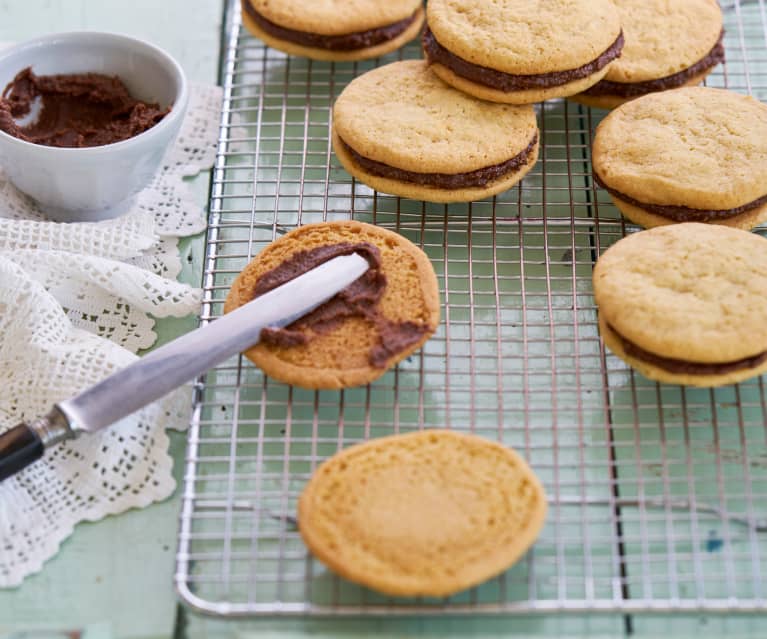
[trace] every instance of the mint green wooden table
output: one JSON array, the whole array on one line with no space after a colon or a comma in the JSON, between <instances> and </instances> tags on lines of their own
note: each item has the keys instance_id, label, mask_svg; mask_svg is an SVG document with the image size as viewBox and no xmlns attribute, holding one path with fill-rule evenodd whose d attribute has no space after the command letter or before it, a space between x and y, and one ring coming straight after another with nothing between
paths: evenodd
<instances>
[{"instance_id":1,"label":"mint green wooden table","mask_svg":"<svg viewBox=\"0 0 767 639\"><path fill-rule=\"evenodd\" d=\"M72 637L101 638L296 637L305 636L350 637L374 635L384 637L484 637L527 636L550 637L618 637L626 635L627 621L622 615L506 617L444 619L276 620L229 621L203 618L178 605L172 588L179 502L178 493L164 503L92 524L80 525L55 558L46 565L42 573L29 578L18 590L0 592L0 637ZM0 0L0 41L18 41L48 32L83 29L118 31L145 38L169 50L181 62L192 81L216 82L223 3L213 0ZM630 626L636 636L766 636L766 616L710 617L687 615L670 617L633 615ZM198 238L182 242L183 281L199 283L204 242ZM194 318L159 323L160 340L166 340L195 326ZM185 435L172 434L171 451L176 462L176 478L181 476L185 445ZM207 176L194 181L201 203L207 200Z\"/></svg>"}]
</instances>

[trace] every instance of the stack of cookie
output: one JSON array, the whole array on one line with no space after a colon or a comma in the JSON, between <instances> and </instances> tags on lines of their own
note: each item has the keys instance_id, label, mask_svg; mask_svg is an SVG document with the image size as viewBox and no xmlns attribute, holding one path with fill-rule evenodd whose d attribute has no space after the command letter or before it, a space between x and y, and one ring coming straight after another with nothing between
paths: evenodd
<instances>
[{"instance_id":1,"label":"stack of cookie","mask_svg":"<svg viewBox=\"0 0 767 639\"><path fill-rule=\"evenodd\" d=\"M548 99L566 97L595 106L612 107L645 94L700 82L723 58L721 12L715 0L552 0L544 4L513 0L485 3L460 0L431 0L427 7L427 25L422 39L426 62L421 67L400 62L357 79L341 95L334 110L334 150L346 169L359 180L380 191L436 202L470 201L503 192L521 180L536 160L537 144L531 146L527 123L534 121L533 103ZM501 131L486 122L515 121ZM373 131L381 137L369 144Z\"/></svg>"},{"instance_id":2,"label":"stack of cookie","mask_svg":"<svg viewBox=\"0 0 767 639\"><path fill-rule=\"evenodd\" d=\"M335 103L332 140L335 153L347 171L369 186L383 192L434 202L470 201L484 198L509 189L531 170L538 158L539 134L533 106L523 107L477 100L445 84L432 72L425 61L402 61L378 68L357 78L348 85Z\"/></svg>"},{"instance_id":3,"label":"stack of cookie","mask_svg":"<svg viewBox=\"0 0 767 639\"><path fill-rule=\"evenodd\" d=\"M427 7L427 27L422 37L426 60L394 63L362 75L345 88L334 107L333 146L337 156L349 173L378 191L435 202L460 202L481 199L508 190L529 172L538 158L539 136L533 103L550 98L567 96L584 90L601 80L624 47L619 15L610 0L553 0L542 7L522 0L489 3L431 0Z\"/></svg>"},{"instance_id":4,"label":"stack of cookie","mask_svg":"<svg viewBox=\"0 0 767 639\"><path fill-rule=\"evenodd\" d=\"M646 228L682 222L709 222L749 230L767 219L767 106L751 97L713 88L691 87L648 95L624 104L609 114L598 127L593 143L592 160L595 181L608 191L614 203L628 219Z\"/></svg>"},{"instance_id":5,"label":"stack of cookie","mask_svg":"<svg viewBox=\"0 0 767 639\"><path fill-rule=\"evenodd\" d=\"M721 225L697 223L684 223L663 226L630 235L616 243L601 256L594 270L594 294L599 310L599 327L604 342L615 354L648 378L666 383L703 387L712 387L736 383L767 372L767 239L755 234Z\"/></svg>"},{"instance_id":6,"label":"stack of cookie","mask_svg":"<svg viewBox=\"0 0 767 639\"><path fill-rule=\"evenodd\" d=\"M758 327L767 320L766 240L746 232L767 220L767 106L750 97L719 89L690 86L699 83L723 57L720 9L711 0L691 0L670 4L660 0L641 3L617 0L627 37L626 56L615 63L603 81L573 99L587 104L615 108L598 126L592 149L593 177L627 219L650 230L619 241L599 261L594 272L594 292L599 311L600 331L606 345L618 356L652 380L701 387L712 387L742 381L767 371L767 339ZM643 57L631 44L641 41L654 44ZM686 29L671 31L672 25L687 25ZM672 39L681 32L689 37Z\"/></svg>"},{"instance_id":7,"label":"stack of cookie","mask_svg":"<svg viewBox=\"0 0 767 639\"><path fill-rule=\"evenodd\" d=\"M242 0L242 22L253 34L271 47L293 55L328 61L353 61L378 57L397 49L413 39L421 32L425 17L422 0L345 0L341 2L329 0Z\"/></svg>"},{"instance_id":8,"label":"stack of cookie","mask_svg":"<svg viewBox=\"0 0 767 639\"><path fill-rule=\"evenodd\" d=\"M523 0L430 0L425 11L420 0L399 0L383 3L376 0L319 1L308 4L299 0L242 0L244 24L265 42L288 53L323 60L356 60L383 55L413 39L427 22L422 36L425 63L399 62L356 78L342 93L334 108L333 146L343 166L357 179L382 192L436 202L473 201L505 191L522 179L535 164L538 154L538 136L532 104L546 99L567 97L593 106L612 108L644 94L700 83L724 57L721 11L716 0L548 0L544 4Z\"/></svg>"},{"instance_id":9,"label":"stack of cookie","mask_svg":"<svg viewBox=\"0 0 767 639\"><path fill-rule=\"evenodd\" d=\"M430 0L427 7L427 26L423 36L424 51L433 71L445 82L476 98L497 102L526 105L554 98L570 96L586 90L604 78L614 61L618 59L624 47L624 38L619 14L611 0L550 0L546 2L530 2L526 0L506 0L495 2L456 0Z\"/></svg>"},{"instance_id":10,"label":"stack of cookie","mask_svg":"<svg viewBox=\"0 0 767 639\"><path fill-rule=\"evenodd\" d=\"M600 312L600 330L607 347L649 378L664 382L709 387L739 382L767 371L767 337L763 328L767 320L767 240L748 231L767 219L767 106L750 97L712 88L690 87L641 97L617 108L598 126L592 153L594 176L626 217L649 230L619 241L599 261L594 273L595 298Z\"/></svg>"}]
</instances>

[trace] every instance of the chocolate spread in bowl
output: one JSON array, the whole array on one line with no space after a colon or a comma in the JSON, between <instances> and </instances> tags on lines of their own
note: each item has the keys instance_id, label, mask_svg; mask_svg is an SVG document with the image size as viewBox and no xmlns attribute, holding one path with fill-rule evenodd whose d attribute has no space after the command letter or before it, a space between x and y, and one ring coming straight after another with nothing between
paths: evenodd
<instances>
[{"instance_id":1,"label":"chocolate spread in bowl","mask_svg":"<svg viewBox=\"0 0 767 639\"><path fill-rule=\"evenodd\" d=\"M387 279L381 268L381 258L379 248L369 243L338 243L299 251L273 269L259 277L251 295L254 299L335 257L357 253L368 261L370 268L358 279L324 304L284 328L268 328L261 331L260 341L265 344L284 347L308 344L316 334L327 334L339 326L346 318L359 317L369 321L375 328L378 334L378 342L369 352L369 363L376 368L383 368L391 357L419 341L432 328L427 325L408 321L398 322L390 320L383 315L378 306L387 285Z\"/></svg>"},{"instance_id":2,"label":"chocolate spread in bowl","mask_svg":"<svg viewBox=\"0 0 767 639\"><path fill-rule=\"evenodd\" d=\"M158 104L143 102L132 97L124 84L118 77L91 73L44 76L36 76L29 67L19 73L5 88L0 99L0 130L25 141L46 146L65 147L91 147L105 145L129 139L153 127L170 112L170 107L162 109ZM40 113L29 125L17 122L30 115L38 98L40 102Z\"/></svg>"}]
</instances>

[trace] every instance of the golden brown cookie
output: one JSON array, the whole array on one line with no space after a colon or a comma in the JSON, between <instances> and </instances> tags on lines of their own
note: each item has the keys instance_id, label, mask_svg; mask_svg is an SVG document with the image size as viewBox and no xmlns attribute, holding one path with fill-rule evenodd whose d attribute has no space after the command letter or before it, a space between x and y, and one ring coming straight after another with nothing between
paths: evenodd
<instances>
[{"instance_id":1,"label":"golden brown cookie","mask_svg":"<svg viewBox=\"0 0 767 639\"><path fill-rule=\"evenodd\" d=\"M613 0L620 14L626 44L620 58L611 64L605 78L583 93L573 96L574 100L591 106L613 108L627 101L649 93L699 84L724 58L722 13L716 0Z\"/></svg>"},{"instance_id":2,"label":"golden brown cookie","mask_svg":"<svg viewBox=\"0 0 767 639\"><path fill-rule=\"evenodd\" d=\"M548 0L544 2L531 2L527 0L429 0L427 7L427 27L423 36L423 48L434 72L444 81L469 94L482 99L513 104L528 104L552 98L568 96L585 91L604 77L613 61L620 56L624 44L618 12L610 0Z\"/></svg>"},{"instance_id":3,"label":"golden brown cookie","mask_svg":"<svg viewBox=\"0 0 767 639\"><path fill-rule=\"evenodd\" d=\"M339 221L306 225L291 231L268 246L251 261L234 281L224 306L224 312L229 312L282 283L338 255L356 252L367 258L372 266L366 274L334 298L284 329L263 330L259 343L244 354L268 375L283 382L311 389L337 389L366 384L376 379L397 363L420 348L437 329L440 311L437 280L431 263L422 251L402 236L375 226L353 221Z\"/></svg>"},{"instance_id":4,"label":"golden brown cookie","mask_svg":"<svg viewBox=\"0 0 767 639\"><path fill-rule=\"evenodd\" d=\"M374 58L398 49L419 34L425 21L425 15L421 0L392 0L385 2L374 0L310 0L242 0L242 21L250 32L270 46L292 55L330 61L348 61Z\"/></svg>"},{"instance_id":5,"label":"golden brown cookie","mask_svg":"<svg viewBox=\"0 0 767 639\"><path fill-rule=\"evenodd\" d=\"M592 156L595 181L608 190L616 205L626 217L638 224L649 227L686 221L699 221L750 229L767 219L767 106L750 97L719 89L692 87L651 94L626 103L613 111L599 125L594 139Z\"/></svg>"},{"instance_id":6,"label":"golden brown cookie","mask_svg":"<svg viewBox=\"0 0 767 639\"><path fill-rule=\"evenodd\" d=\"M600 330L605 343L615 354L649 378L661 382L706 387L735 383L767 372L767 240L758 235L718 225L682 223L633 234L617 242L600 257L593 273L594 295L599 311Z\"/></svg>"},{"instance_id":7,"label":"golden brown cookie","mask_svg":"<svg viewBox=\"0 0 767 639\"><path fill-rule=\"evenodd\" d=\"M546 499L542 486L525 461L511 449L479 437L447 431L432 430L378 439L348 448L321 464L305 488L298 503L299 530L310 551L341 577L394 596L446 596L478 584L506 570L533 544L543 525L546 512Z\"/></svg>"},{"instance_id":8,"label":"golden brown cookie","mask_svg":"<svg viewBox=\"0 0 767 639\"><path fill-rule=\"evenodd\" d=\"M458 91L438 79L423 61L402 61L375 69L353 80L343 91L334 105L332 141L335 153L348 172L372 188L404 197L436 202L470 201L485 198L508 189L519 181L534 165L538 156L538 130L533 106L515 106L479 101Z\"/></svg>"}]
</instances>

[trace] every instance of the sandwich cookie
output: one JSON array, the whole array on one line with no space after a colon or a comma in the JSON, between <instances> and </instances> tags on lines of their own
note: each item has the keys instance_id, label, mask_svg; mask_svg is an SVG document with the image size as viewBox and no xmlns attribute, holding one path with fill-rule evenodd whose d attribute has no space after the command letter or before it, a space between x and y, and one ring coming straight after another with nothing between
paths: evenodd
<instances>
[{"instance_id":1,"label":"sandwich cookie","mask_svg":"<svg viewBox=\"0 0 767 639\"><path fill-rule=\"evenodd\" d=\"M425 18L421 0L347 0L340 2L328 0L242 0L242 21L249 31L268 45L292 55L331 61L347 61L374 58L396 50L417 36L421 31Z\"/></svg>"},{"instance_id":2,"label":"sandwich cookie","mask_svg":"<svg viewBox=\"0 0 767 639\"><path fill-rule=\"evenodd\" d=\"M338 255L357 253L369 260L370 268L363 276L330 300L285 328L263 330L258 344L244 354L268 375L280 381L309 389L337 389L366 384L381 376L391 367L421 347L434 332L439 324L439 298L437 280L431 263L422 251L402 236L375 226L352 221L341 221L306 225L289 232L268 246L251 261L234 281L224 305L224 312L229 312Z\"/></svg>"},{"instance_id":3,"label":"sandwich cookie","mask_svg":"<svg viewBox=\"0 0 767 639\"><path fill-rule=\"evenodd\" d=\"M345 449L319 466L300 496L298 508L299 530L310 551L333 571L351 581L393 596L447 596L478 584L506 570L533 544L543 525L547 509L544 489L525 461L511 449L476 436L433 430L381 438Z\"/></svg>"},{"instance_id":4,"label":"sandwich cookie","mask_svg":"<svg viewBox=\"0 0 767 639\"><path fill-rule=\"evenodd\" d=\"M633 234L619 241L601 256L593 272L594 295L599 311L599 326L604 343L615 354L648 378L662 382L702 387L712 387L736 383L767 372L767 240L758 235L723 226L685 222Z\"/></svg>"},{"instance_id":5,"label":"sandwich cookie","mask_svg":"<svg viewBox=\"0 0 767 639\"><path fill-rule=\"evenodd\" d=\"M435 73L446 82L469 94L482 99L513 104L525 104L581 93L602 79L623 49L623 36L618 12L610 0L547 0L543 3L526 0L498 0L491 2L480 0L429 0L427 7L427 26L422 39L425 54Z\"/></svg>"},{"instance_id":6,"label":"sandwich cookie","mask_svg":"<svg viewBox=\"0 0 767 639\"><path fill-rule=\"evenodd\" d=\"M621 57L610 66L605 78L573 99L590 106L613 108L626 101L649 93L698 84L725 58L722 13L716 0L613 0L619 11L625 39L625 44Z\"/></svg>"},{"instance_id":7,"label":"sandwich cookie","mask_svg":"<svg viewBox=\"0 0 767 639\"><path fill-rule=\"evenodd\" d=\"M476 100L444 83L431 72L425 61L404 61L394 63L368 72L352 81L343 91L334 105L332 142L336 154L346 170L365 184L381 192L432 202L454 202L478 200L505 191L522 179L534 165L538 156L538 130L533 106L511 106Z\"/></svg>"},{"instance_id":8,"label":"sandwich cookie","mask_svg":"<svg viewBox=\"0 0 767 639\"><path fill-rule=\"evenodd\" d=\"M750 97L719 89L690 87L647 95L622 105L610 113L598 127L593 143L592 158L595 181L607 190L615 204L627 218L646 228L686 221L699 221L750 229L767 219L767 106Z\"/></svg>"}]
</instances>

